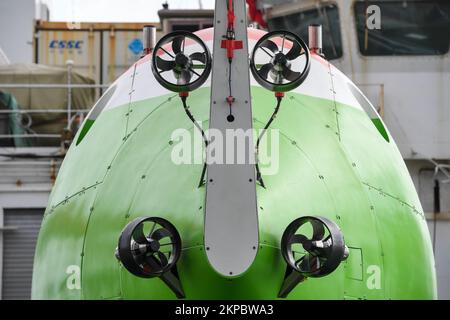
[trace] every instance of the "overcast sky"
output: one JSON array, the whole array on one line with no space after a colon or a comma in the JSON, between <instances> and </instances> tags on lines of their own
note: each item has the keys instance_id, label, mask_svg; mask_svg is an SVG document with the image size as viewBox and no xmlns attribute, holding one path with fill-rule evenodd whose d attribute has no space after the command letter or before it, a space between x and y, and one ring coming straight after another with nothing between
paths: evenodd
<instances>
[{"instance_id":1,"label":"overcast sky","mask_svg":"<svg viewBox=\"0 0 450 320\"><path fill-rule=\"evenodd\" d=\"M81 21L112 22L159 22L157 11L162 8L162 4L166 0L35 0L48 5L50 12L50 19L53 21ZM167 0L170 8L185 9L198 9L201 1L204 9L210 9L214 7L214 0Z\"/></svg>"}]
</instances>

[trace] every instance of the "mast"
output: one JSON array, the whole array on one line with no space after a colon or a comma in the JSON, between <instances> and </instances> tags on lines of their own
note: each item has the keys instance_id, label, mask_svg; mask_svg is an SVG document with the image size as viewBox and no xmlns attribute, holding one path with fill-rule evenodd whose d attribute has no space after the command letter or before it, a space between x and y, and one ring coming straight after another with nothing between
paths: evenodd
<instances>
[{"instance_id":1,"label":"mast","mask_svg":"<svg viewBox=\"0 0 450 320\"><path fill-rule=\"evenodd\" d=\"M205 217L205 246L208 259L212 267L221 275L231 277L237 276L245 272L252 264L257 254L259 238L257 210L253 138L248 51L246 0L216 0L214 28L214 43L211 97L210 129L219 130L223 138L222 150L217 150L213 140L207 151L207 175ZM223 163L212 163L211 150L214 146L217 151L223 151ZM247 142L247 147L239 149L235 139ZM233 163L226 163L231 158L235 158ZM236 160L240 158L246 159L240 163Z\"/></svg>"}]
</instances>

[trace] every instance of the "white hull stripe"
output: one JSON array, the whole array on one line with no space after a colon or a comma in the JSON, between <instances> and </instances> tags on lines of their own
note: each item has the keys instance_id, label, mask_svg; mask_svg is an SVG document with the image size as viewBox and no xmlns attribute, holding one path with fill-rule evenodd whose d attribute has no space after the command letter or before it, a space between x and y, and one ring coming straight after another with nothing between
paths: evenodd
<instances>
[{"instance_id":1,"label":"white hull stripe","mask_svg":"<svg viewBox=\"0 0 450 320\"><path fill-rule=\"evenodd\" d=\"M139 61L117 79L112 86L116 86L115 90L107 104L99 106L103 110L92 110L89 118L94 120L101 112L122 106L130 104L130 91L134 67L136 67L136 73L134 81L134 89L131 99L131 103L146 100L164 95L172 93L161 86L154 77L151 70L151 56L149 55ZM332 65L328 66L328 62L319 56L312 54L310 73L304 83L299 87L291 92L320 98L324 99L333 100L333 92L329 90L330 77L334 76L334 98L336 102L344 104L363 110L349 88L352 83L350 79ZM251 51L258 40L265 32L254 29L249 29L249 51ZM206 29L195 33L201 37L212 52L212 29ZM250 80L252 86L260 86L251 75ZM211 76L202 87L211 87ZM331 70L331 76L329 70Z\"/></svg>"}]
</instances>

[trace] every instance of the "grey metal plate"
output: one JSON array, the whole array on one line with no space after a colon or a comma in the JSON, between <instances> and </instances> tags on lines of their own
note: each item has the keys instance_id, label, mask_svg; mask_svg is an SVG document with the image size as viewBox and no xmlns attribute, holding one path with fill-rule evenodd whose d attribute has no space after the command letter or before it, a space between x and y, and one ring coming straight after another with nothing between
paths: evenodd
<instances>
[{"instance_id":1,"label":"grey metal plate","mask_svg":"<svg viewBox=\"0 0 450 320\"><path fill-rule=\"evenodd\" d=\"M250 267L254 260L258 249L258 224L255 177L255 166L252 160L253 154L253 136L249 134L247 142L250 147L246 149L245 159L243 163L226 164L209 163L212 157L208 157L208 171L205 213L205 245L208 259L213 268L223 276L237 276L243 273ZM227 144L232 143L232 136L226 136L226 129L240 129L247 130L252 128L252 121L248 53L246 10L244 0L235 1L236 27L236 40L242 40L245 48L236 51L232 66L232 92L236 100L232 107L235 119L232 123L227 120L229 113L229 107L225 100L228 95L228 83L229 67L225 49L221 48L222 35L226 34L227 9L225 0L216 1L215 31L211 102L210 127L221 131L224 137L223 149ZM230 150L237 152L237 144ZM226 158L226 153L224 149L224 163Z\"/></svg>"}]
</instances>

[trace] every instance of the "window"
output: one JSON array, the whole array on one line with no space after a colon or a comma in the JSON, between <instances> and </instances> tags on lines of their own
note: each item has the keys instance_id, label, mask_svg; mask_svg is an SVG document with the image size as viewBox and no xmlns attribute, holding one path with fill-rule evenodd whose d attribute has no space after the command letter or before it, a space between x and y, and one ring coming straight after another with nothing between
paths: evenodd
<instances>
[{"instance_id":1,"label":"window","mask_svg":"<svg viewBox=\"0 0 450 320\"><path fill-rule=\"evenodd\" d=\"M354 8L358 40L360 52L366 56L407 55L441 55L447 53L449 49L450 37L450 2L447 0L405 1L360 1L356 2ZM379 6L381 15L380 20L380 29L369 30L366 26L366 8L371 5L375 5Z\"/></svg>"},{"instance_id":2,"label":"window","mask_svg":"<svg viewBox=\"0 0 450 320\"><path fill-rule=\"evenodd\" d=\"M323 40L323 53L325 54L326 58L330 60L342 57L342 45L340 29L340 20L337 6L334 4L330 4L324 6L294 13L289 15L273 18L268 21L269 29L270 31L277 30L287 30L295 33L308 43L308 27L312 24L322 24Z\"/></svg>"},{"instance_id":3,"label":"window","mask_svg":"<svg viewBox=\"0 0 450 320\"><path fill-rule=\"evenodd\" d=\"M172 26L172 31L184 31L195 32L199 30L200 29L200 25L196 24L184 24L186 25L179 24Z\"/></svg>"},{"instance_id":4,"label":"window","mask_svg":"<svg viewBox=\"0 0 450 320\"><path fill-rule=\"evenodd\" d=\"M209 28L213 26L213 21L209 19L202 19L198 20L188 19L181 19L175 20L175 19L169 22L169 27L170 31L184 31L195 32L204 29Z\"/></svg>"}]
</instances>

